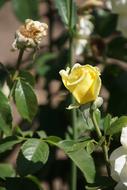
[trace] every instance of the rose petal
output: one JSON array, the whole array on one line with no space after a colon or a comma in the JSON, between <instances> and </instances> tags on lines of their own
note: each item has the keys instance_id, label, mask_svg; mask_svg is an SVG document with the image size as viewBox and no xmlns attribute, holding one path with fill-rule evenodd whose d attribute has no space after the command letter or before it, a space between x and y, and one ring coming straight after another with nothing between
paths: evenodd
<instances>
[{"instance_id":1,"label":"rose petal","mask_svg":"<svg viewBox=\"0 0 127 190\"><path fill-rule=\"evenodd\" d=\"M122 131L120 141L123 146L127 148L127 127L125 127L121 129L123 130Z\"/></svg>"},{"instance_id":2,"label":"rose petal","mask_svg":"<svg viewBox=\"0 0 127 190\"><path fill-rule=\"evenodd\" d=\"M120 179L126 187L127 185L127 154L125 158L125 163L122 170L120 174Z\"/></svg>"},{"instance_id":3,"label":"rose petal","mask_svg":"<svg viewBox=\"0 0 127 190\"><path fill-rule=\"evenodd\" d=\"M127 190L127 187L121 182L120 182L115 186L115 190Z\"/></svg>"},{"instance_id":4,"label":"rose petal","mask_svg":"<svg viewBox=\"0 0 127 190\"><path fill-rule=\"evenodd\" d=\"M120 179L120 175L125 163L126 163L126 158L127 150L123 147L122 146L113 151L110 157L111 170L111 174L112 178L116 181L119 181Z\"/></svg>"}]
</instances>

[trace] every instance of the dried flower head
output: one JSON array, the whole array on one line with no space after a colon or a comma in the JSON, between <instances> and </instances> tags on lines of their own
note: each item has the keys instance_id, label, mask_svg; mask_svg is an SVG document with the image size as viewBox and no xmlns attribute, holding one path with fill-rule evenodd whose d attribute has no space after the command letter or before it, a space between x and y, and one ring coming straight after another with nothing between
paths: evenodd
<instances>
[{"instance_id":1,"label":"dried flower head","mask_svg":"<svg viewBox=\"0 0 127 190\"><path fill-rule=\"evenodd\" d=\"M13 49L14 50L24 48L22 47L29 48L33 48L38 47L41 42L42 38L47 35L47 33L48 25L46 23L42 23L38 21L34 21L30 19L26 19L25 22L25 24L19 27L20 28L16 31L15 35L15 39L12 45Z\"/></svg>"}]
</instances>

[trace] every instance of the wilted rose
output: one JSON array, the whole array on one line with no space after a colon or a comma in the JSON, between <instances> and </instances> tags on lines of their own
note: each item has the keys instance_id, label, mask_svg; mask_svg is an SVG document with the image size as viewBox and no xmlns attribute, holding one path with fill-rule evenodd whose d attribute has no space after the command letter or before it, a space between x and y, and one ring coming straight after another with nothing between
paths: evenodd
<instances>
[{"instance_id":1,"label":"wilted rose","mask_svg":"<svg viewBox=\"0 0 127 190\"><path fill-rule=\"evenodd\" d=\"M30 19L26 19L25 22L25 24L20 27L16 32L15 35L15 39L12 45L13 49L14 50L19 49L24 47L27 48L31 48L38 47L39 43L40 44L43 37L46 36L47 32L48 26L46 23L42 23L38 21L34 21Z\"/></svg>"}]
</instances>

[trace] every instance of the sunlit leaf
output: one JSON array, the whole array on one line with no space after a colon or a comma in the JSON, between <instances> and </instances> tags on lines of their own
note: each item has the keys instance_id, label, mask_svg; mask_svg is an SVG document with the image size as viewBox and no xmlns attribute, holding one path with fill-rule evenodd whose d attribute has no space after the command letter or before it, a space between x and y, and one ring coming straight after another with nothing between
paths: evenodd
<instances>
[{"instance_id":1,"label":"sunlit leaf","mask_svg":"<svg viewBox=\"0 0 127 190\"><path fill-rule=\"evenodd\" d=\"M42 130L38 131L36 131L36 132L41 139L42 137L42 139L47 137L46 132Z\"/></svg>"},{"instance_id":2,"label":"sunlit leaf","mask_svg":"<svg viewBox=\"0 0 127 190\"><path fill-rule=\"evenodd\" d=\"M81 147L81 149L79 146L77 150L72 151L72 147L75 143L72 141L68 141L64 140L66 141L62 141L58 143L58 146L65 151L65 152L70 159L74 162L77 167L81 170L85 177L87 182L89 183L93 183L95 179L95 167L93 159L90 154L89 155L85 149Z\"/></svg>"},{"instance_id":3,"label":"sunlit leaf","mask_svg":"<svg viewBox=\"0 0 127 190\"><path fill-rule=\"evenodd\" d=\"M12 165L5 163L1 163L0 166L0 178L5 179L7 177L14 177L15 175L15 171L12 166Z\"/></svg>"},{"instance_id":4,"label":"sunlit leaf","mask_svg":"<svg viewBox=\"0 0 127 190\"><path fill-rule=\"evenodd\" d=\"M94 151L95 147L94 143L91 141L87 143L86 151L90 154Z\"/></svg>"},{"instance_id":5,"label":"sunlit leaf","mask_svg":"<svg viewBox=\"0 0 127 190\"><path fill-rule=\"evenodd\" d=\"M12 125L12 118L11 109L7 98L0 90L0 130L4 131L6 135L9 135L10 134L10 130Z\"/></svg>"},{"instance_id":6,"label":"sunlit leaf","mask_svg":"<svg viewBox=\"0 0 127 190\"><path fill-rule=\"evenodd\" d=\"M46 163L49 155L49 148L47 144L47 143L44 142L40 139L30 138L32 139L27 140L23 145L21 149L22 151L22 153L26 159L35 163L39 162Z\"/></svg>"},{"instance_id":7,"label":"sunlit leaf","mask_svg":"<svg viewBox=\"0 0 127 190\"><path fill-rule=\"evenodd\" d=\"M110 114L106 114L108 115L103 119L103 124L104 132L106 135L106 132L110 126L111 120L111 115Z\"/></svg>"},{"instance_id":8,"label":"sunlit leaf","mask_svg":"<svg viewBox=\"0 0 127 190\"><path fill-rule=\"evenodd\" d=\"M40 168L41 170L44 164L41 162L37 162L35 163L31 161L26 159L23 154L21 150L20 151L17 158L16 163L17 168L16 169L18 173L20 176L24 176L36 173L38 170L39 172Z\"/></svg>"},{"instance_id":9,"label":"sunlit leaf","mask_svg":"<svg viewBox=\"0 0 127 190\"><path fill-rule=\"evenodd\" d=\"M21 70L19 73L20 79L21 77L23 81L24 79L24 81L29 83L30 85L34 87L35 83L35 80L32 74L29 72L25 70Z\"/></svg>"},{"instance_id":10,"label":"sunlit leaf","mask_svg":"<svg viewBox=\"0 0 127 190\"><path fill-rule=\"evenodd\" d=\"M33 174L42 168L45 163L47 162L49 154L49 148L48 144L42 141L41 139L32 138L28 140L22 145L22 146L20 151L18 155L17 162L17 169L18 173L22 176L25 176L29 174Z\"/></svg>"},{"instance_id":11,"label":"sunlit leaf","mask_svg":"<svg viewBox=\"0 0 127 190\"><path fill-rule=\"evenodd\" d=\"M101 119L101 113L98 108L97 110L96 108L96 112L95 110L94 113L96 120L97 124L100 125Z\"/></svg>"},{"instance_id":12,"label":"sunlit leaf","mask_svg":"<svg viewBox=\"0 0 127 190\"><path fill-rule=\"evenodd\" d=\"M108 129L107 128L106 134L111 135L113 135L119 132L120 132L123 127L127 126L127 116L121 116L121 117L114 121Z\"/></svg>"},{"instance_id":13,"label":"sunlit leaf","mask_svg":"<svg viewBox=\"0 0 127 190\"><path fill-rule=\"evenodd\" d=\"M17 139L16 137L10 136L12 137L7 137L1 140L0 141L0 153L2 153L8 150L11 150L13 147L15 145L21 142L22 142L23 139Z\"/></svg>"},{"instance_id":14,"label":"sunlit leaf","mask_svg":"<svg viewBox=\"0 0 127 190\"><path fill-rule=\"evenodd\" d=\"M68 5L67 0L55 0L55 3L61 17L64 23L67 25L69 24L69 20L68 9Z\"/></svg>"},{"instance_id":15,"label":"sunlit leaf","mask_svg":"<svg viewBox=\"0 0 127 190\"><path fill-rule=\"evenodd\" d=\"M17 108L19 112L23 118L29 120L27 121L32 121L32 120L34 117L37 111L37 99L35 94L31 86L27 83L22 80L18 80L15 88L15 99Z\"/></svg>"},{"instance_id":16,"label":"sunlit leaf","mask_svg":"<svg viewBox=\"0 0 127 190\"><path fill-rule=\"evenodd\" d=\"M72 6L70 10L69 6L70 8L70 1L66 0L55 0L55 3L58 10L59 14L61 17L61 18L65 25L66 25L72 29L75 25L76 24L77 16L76 9L76 5L74 1L72 1ZM70 22L69 24L70 20L70 13L71 15L71 26L69 26Z\"/></svg>"}]
</instances>

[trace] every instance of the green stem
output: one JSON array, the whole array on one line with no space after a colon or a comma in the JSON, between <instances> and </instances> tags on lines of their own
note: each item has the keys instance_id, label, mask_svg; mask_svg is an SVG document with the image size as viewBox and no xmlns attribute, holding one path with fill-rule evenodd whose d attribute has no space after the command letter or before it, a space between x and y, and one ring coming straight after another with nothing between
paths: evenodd
<instances>
[{"instance_id":1,"label":"green stem","mask_svg":"<svg viewBox=\"0 0 127 190\"><path fill-rule=\"evenodd\" d=\"M92 109L91 114L91 118L93 123L96 130L97 135L99 140L102 138L102 134L97 122L94 114L94 111Z\"/></svg>"},{"instance_id":2,"label":"green stem","mask_svg":"<svg viewBox=\"0 0 127 190\"><path fill-rule=\"evenodd\" d=\"M18 71L20 67L23 55L25 49L23 47L21 50L20 48L18 59L16 65L16 70Z\"/></svg>"},{"instance_id":3,"label":"green stem","mask_svg":"<svg viewBox=\"0 0 127 190\"><path fill-rule=\"evenodd\" d=\"M77 168L75 164L73 163L75 162L72 162L71 171L71 190L77 190ZM72 119L73 135L73 136L74 141L77 137L77 131L76 126L77 118L76 109L72 109L71 111ZM72 103L74 103L75 102L73 96L72 99Z\"/></svg>"},{"instance_id":4,"label":"green stem","mask_svg":"<svg viewBox=\"0 0 127 190\"><path fill-rule=\"evenodd\" d=\"M71 28L72 24L72 10L73 0L69 0L69 5L68 9L69 17L69 28L71 32L72 26Z\"/></svg>"},{"instance_id":5,"label":"green stem","mask_svg":"<svg viewBox=\"0 0 127 190\"><path fill-rule=\"evenodd\" d=\"M15 84L15 80L18 74L19 70L22 60L23 55L25 48L21 48L23 49L20 49L18 57L16 64L15 68L16 66L16 71L14 75L12 81L13 79L13 84L11 88L10 92L8 96L9 101L10 100L12 95Z\"/></svg>"},{"instance_id":6,"label":"green stem","mask_svg":"<svg viewBox=\"0 0 127 190\"><path fill-rule=\"evenodd\" d=\"M73 39L72 26L71 28L72 24L72 8L73 0L69 0L68 13L69 11L69 35L70 33L69 42L69 63L70 69L73 65ZM77 169L76 165L72 162L71 171L71 188L69 189L73 190L77 190ZM72 121L73 135L73 139L76 139L77 137L76 121L77 116L76 115L76 110L74 109L71 110ZM75 101L72 95L71 97L71 103L72 105Z\"/></svg>"},{"instance_id":7,"label":"green stem","mask_svg":"<svg viewBox=\"0 0 127 190\"><path fill-rule=\"evenodd\" d=\"M109 177L110 175L110 169L109 164L108 151L108 147L106 145L106 141L103 141L105 142L101 145L102 147L103 152L105 161L106 163L107 173ZM102 138L102 134L98 124L96 120L96 118L93 110L91 110L91 118L93 123L95 127L96 132L99 140Z\"/></svg>"}]
</instances>

